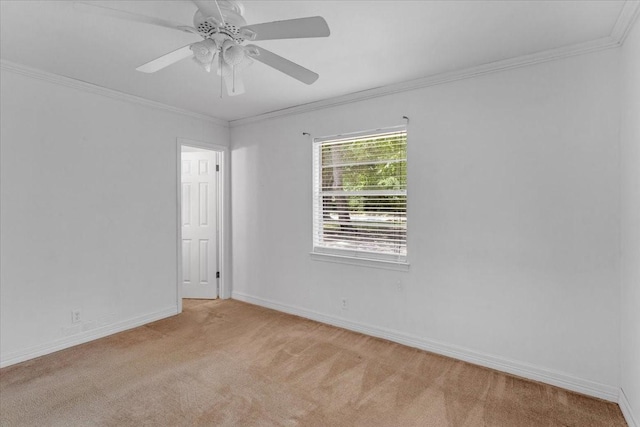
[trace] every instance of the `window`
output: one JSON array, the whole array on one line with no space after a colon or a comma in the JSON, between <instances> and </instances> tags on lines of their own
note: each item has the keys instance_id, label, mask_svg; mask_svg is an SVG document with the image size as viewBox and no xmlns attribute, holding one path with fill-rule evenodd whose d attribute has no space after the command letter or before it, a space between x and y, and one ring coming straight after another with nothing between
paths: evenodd
<instances>
[{"instance_id":1,"label":"window","mask_svg":"<svg viewBox=\"0 0 640 427\"><path fill-rule=\"evenodd\" d=\"M407 256L407 128L403 126L358 134L314 139L313 146L313 253L404 263Z\"/></svg>"}]
</instances>

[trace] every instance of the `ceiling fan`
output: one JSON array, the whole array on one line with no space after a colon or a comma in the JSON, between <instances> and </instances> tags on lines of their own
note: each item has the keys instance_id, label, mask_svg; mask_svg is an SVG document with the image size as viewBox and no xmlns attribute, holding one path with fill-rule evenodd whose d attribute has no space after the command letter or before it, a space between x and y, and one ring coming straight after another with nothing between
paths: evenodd
<instances>
[{"instance_id":1,"label":"ceiling fan","mask_svg":"<svg viewBox=\"0 0 640 427\"><path fill-rule=\"evenodd\" d=\"M330 35L330 30L324 18L318 16L247 25L244 16L244 6L237 0L216 0L212 1L192 0L197 7L193 21L193 27L153 17L97 5L86 2L74 2L76 9L86 12L174 29L201 36L204 40L189 44L150 61L136 68L140 72L153 73L179 61L190 57L208 72L214 68L226 87L230 96L242 94L245 90L241 75L242 71L255 60L260 62L309 85L313 83L319 78L318 74L261 47L244 42L267 40L301 38L326 37Z\"/></svg>"}]
</instances>

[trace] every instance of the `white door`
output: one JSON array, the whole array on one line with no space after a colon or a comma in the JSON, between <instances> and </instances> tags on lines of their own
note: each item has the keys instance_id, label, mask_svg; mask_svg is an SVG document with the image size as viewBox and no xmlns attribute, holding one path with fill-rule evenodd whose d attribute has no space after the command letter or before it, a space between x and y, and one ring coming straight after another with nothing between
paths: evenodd
<instances>
[{"instance_id":1,"label":"white door","mask_svg":"<svg viewBox=\"0 0 640 427\"><path fill-rule=\"evenodd\" d=\"M217 152L211 151L204 151L186 152L182 151L181 155L182 211L182 298L214 299L218 297L218 242L217 193L218 189L216 172L217 166Z\"/></svg>"}]
</instances>

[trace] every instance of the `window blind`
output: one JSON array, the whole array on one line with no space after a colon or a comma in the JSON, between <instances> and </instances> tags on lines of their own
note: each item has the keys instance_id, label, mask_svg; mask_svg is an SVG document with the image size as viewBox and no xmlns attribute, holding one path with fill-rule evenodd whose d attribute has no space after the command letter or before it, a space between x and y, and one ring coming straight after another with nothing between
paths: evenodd
<instances>
[{"instance_id":1,"label":"window blind","mask_svg":"<svg viewBox=\"0 0 640 427\"><path fill-rule=\"evenodd\" d=\"M404 127L381 130L343 137L323 138L314 140L313 154L313 251L320 253L331 253L345 256L400 261L406 261L407 248L407 133Z\"/></svg>"}]
</instances>

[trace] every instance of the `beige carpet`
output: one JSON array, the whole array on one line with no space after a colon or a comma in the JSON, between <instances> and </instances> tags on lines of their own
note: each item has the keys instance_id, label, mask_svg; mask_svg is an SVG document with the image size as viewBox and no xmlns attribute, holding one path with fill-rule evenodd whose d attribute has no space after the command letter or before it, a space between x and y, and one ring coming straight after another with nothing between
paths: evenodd
<instances>
[{"instance_id":1,"label":"beige carpet","mask_svg":"<svg viewBox=\"0 0 640 427\"><path fill-rule=\"evenodd\" d=\"M389 342L232 300L218 301L186 301L183 314L83 345L0 370L0 425L5 426L150 426L203 425L247 426L626 426L617 405Z\"/></svg>"}]
</instances>

